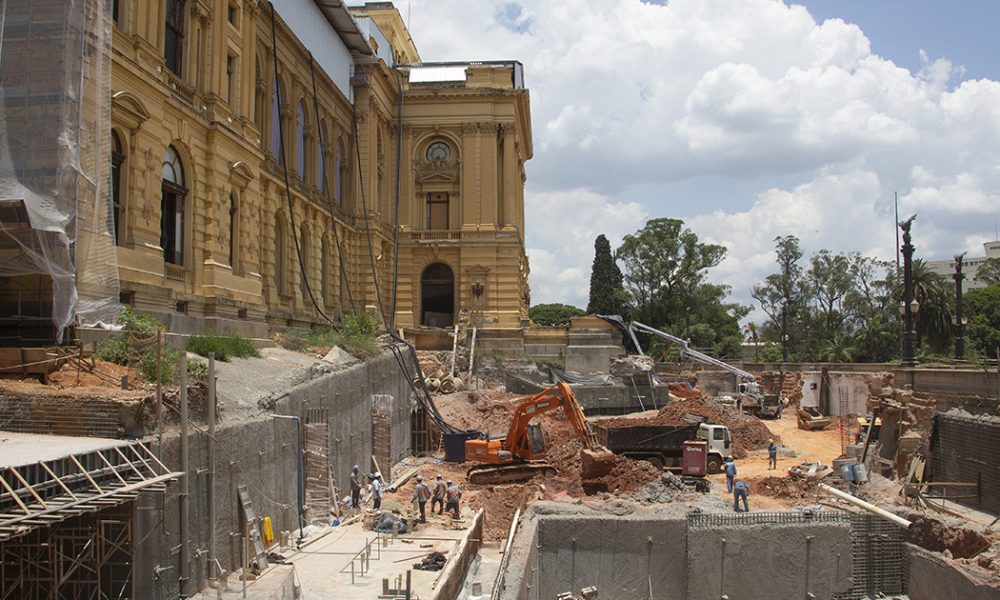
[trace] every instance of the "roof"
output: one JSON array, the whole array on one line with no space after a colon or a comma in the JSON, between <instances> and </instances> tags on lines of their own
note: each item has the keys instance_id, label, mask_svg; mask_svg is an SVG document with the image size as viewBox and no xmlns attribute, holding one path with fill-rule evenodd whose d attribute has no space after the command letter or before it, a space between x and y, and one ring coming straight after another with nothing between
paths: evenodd
<instances>
[{"instance_id":1,"label":"roof","mask_svg":"<svg viewBox=\"0 0 1000 600\"><path fill-rule=\"evenodd\" d=\"M354 18L342 0L314 0L315 3L327 19L327 20L350 51L366 55L375 54Z\"/></svg>"}]
</instances>

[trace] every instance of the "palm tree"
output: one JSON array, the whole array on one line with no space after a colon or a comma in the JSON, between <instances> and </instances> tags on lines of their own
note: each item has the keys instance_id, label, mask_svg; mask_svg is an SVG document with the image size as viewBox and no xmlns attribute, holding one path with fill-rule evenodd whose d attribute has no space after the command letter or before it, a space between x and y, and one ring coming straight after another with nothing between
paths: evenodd
<instances>
[{"instance_id":1,"label":"palm tree","mask_svg":"<svg viewBox=\"0 0 1000 600\"><path fill-rule=\"evenodd\" d=\"M831 363L844 362L852 362L857 351L852 339L848 336L841 332L836 332L832 339L828 341L820 348L819 353L821 360Z\"/></svg>"},{"instance_id":2,"label":"palm tree","mask_svg":"<svg viewBox=\"0 0 1000 600\"><path fill-rule=\"evenodd\" d=\"M933 352L940 353L946 351L952 335L952 324L953 296L952 289L944 277L930 270L923 259L914 259L912 266L912 279L914 299L920 304L915 327L917 333L916 346L919 350L923 339L927 340ZM897 302L901 302L904 296L904 284L902 274L893 275L893 296Z\"/></svg>"}]
</instances>

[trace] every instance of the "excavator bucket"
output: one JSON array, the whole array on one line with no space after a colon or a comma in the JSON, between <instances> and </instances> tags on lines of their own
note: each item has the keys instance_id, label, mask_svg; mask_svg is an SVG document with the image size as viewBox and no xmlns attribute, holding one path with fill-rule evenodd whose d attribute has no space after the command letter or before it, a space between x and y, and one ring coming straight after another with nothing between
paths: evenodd
<instances>
[{"instance_id":1,"label":"excavator bucket","mask_svg":"<svg viewBox=\"0 0 1000 600\"><path fill-rule=\"evenodd\" d=\"M605 448L599 446L593 449L582 449L580 454L581 458L581 479L593 479L609 474L615 463L616 455Z\"/></svg>"}]
</instances>

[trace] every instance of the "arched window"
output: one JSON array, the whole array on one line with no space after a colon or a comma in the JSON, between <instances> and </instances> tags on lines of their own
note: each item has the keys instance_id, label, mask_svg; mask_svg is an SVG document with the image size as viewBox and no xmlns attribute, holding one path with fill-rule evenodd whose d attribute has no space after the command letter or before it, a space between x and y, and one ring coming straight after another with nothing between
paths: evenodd
<instances>
[{"instance_id":1,"label":"arched window","mask_svg":"<svg viewBox=\"0 0 1000 600\"><path fill-rule=\"evenodd\" d=\"M161 202L161 229L160 244L163 251L165 261L172 264L183 265L184 234L185 224L185 199L187 192L183 167L179 156L174 147L170 146L165 153L162 169Z\"/></svg>"},{"instance_id":2,"label":"arched window","mask_svg":"<svg viewBox=\"0 0 1000 600\"><path fill-rule=\"evenodd\" d=\"M271 107L270 130L270 150L273 157L279 164L283 164L284 157L283 156L281 142L281 128L280 119L281 119L279 99L280 93L280 84L275 77Z\"/></svg>"},{"instance_id":3,"label":"arched window","mask_svg":"<svg viewBox=\"0 0 1000 600\"><path fill-rule=\"evenodd\" d=\"M235 192L230 194L229 217L229 263L233 273L238 272L238 268L240 233L240 224L239 205Z\"/></svg>"},{"instance_id":4,"label":"arched window","mask_svg":"<svg viewBox=\"0 0 1000 600\"><path fill-rule=\"evenodd\" d=\"M329 189L327 181L325 160L326 160L323 149L323 144L326 139L326 133L325 122L321 122L319 129L319 133L316 137L316 179L315 183L321 190L324 197L328 197L328 193Z\"/></svg>"},{"instance_id":5,"label":"arched window","mask_svg":"<svg viewBox=\"0 0 1000 600\"><path fill-rule=\"evenodd\" d=\"M274 276L275 286L279 294L286 294L287 278L286 280L287 266L287 257L286 226L284 216L277 212L275 219L275 271Z\"/></svg>"},{"instance_id":6,"label":"arched window","mask_svg":"<svg viewBox=\"0 0 1000 600\"><path fill-rule=\"evenodd\" d=\"M306 175L305 169L306 163L306 129L305 125L306 115L304 100L298 102L298 107L296 113L296 128L295 167L296 172L305 180Z\"/></svg>"},{"instance_id":7,"label":"arched window","mask_svg":"<svg viewBox=\"0 0 1000 600\"><path fill-rule=\"evenodd\" d=\"M304 299L307 295L307 284L309 276L310 262L310 254L311 242L309 237L308 228L304 222L300 227L300 239L299 239L301 258L300 277L300 294Z\"/></svg>"},{"instance_id":8,"label":"arched window","mask_svg":"<svg viewBox=\"0 0 1000 600\"><path fill-rule=\"evenodd\" d=\"M178 76L182 76L182 53L184 33L184 16L185 0L166 0L165 44L164 49L165 66Z\"/></svg>"},{"instance_id":9,"label":"arched window","mask_svg":"<svg viewBox=\"0 0 1000 600\"><path fill-rule=\"evenodd\" d=\"M111 172L111 179L112 217L111 229L116 245L123 245L125 232L124 227L124 199L122 193L122 173L125 160L125 151L117 132L112 131Z\"/></svg>"},{"instance_id":10,"label":"arched window","mask_svg":"<svg viewBox=\"0 0 1000 600\"><path fill-rule=\"evenodd\" d=\"M255 62L255 83L254 106L254 122L262 136L265 129L266 101L266 92L267 88L263 77L263 73L259 57Z\"/></svg>"},{"instance_id":11,"label":"arched window","mask_svg":"<svg viewBox=\"0 0 1000 600\"><path fill-rule=\"evenodd\" d=\"M344 161L344 148L342 140L338 139L336 147L334 164L335 168L335 182L334 186L335 194L335 199L337 203L341 203L343 198L343 183Z\"/></svg>"}]
</instances>

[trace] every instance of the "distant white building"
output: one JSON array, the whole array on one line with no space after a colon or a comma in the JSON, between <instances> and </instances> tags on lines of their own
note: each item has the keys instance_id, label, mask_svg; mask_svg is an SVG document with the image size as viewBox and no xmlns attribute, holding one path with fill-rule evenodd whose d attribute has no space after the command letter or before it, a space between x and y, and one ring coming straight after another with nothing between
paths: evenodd
<instances>
[{"instance_id":1,"label":"distant white building","mask_svg":"<svg viewBox=\"0 0 1000 600\"><path fill-rule=\"evenodd\" d=\"M965 277L963 284L963 293L967 291L986 287L985 283L975 279L979 266L988 258L1000 258L1000 240L983 243L986 256L978 257L964 257L963 262L963 273ZM952 282L955 269L955 260L928 261L927 265L932 271L939 274Z\"/></svg>"}]
</instances>

